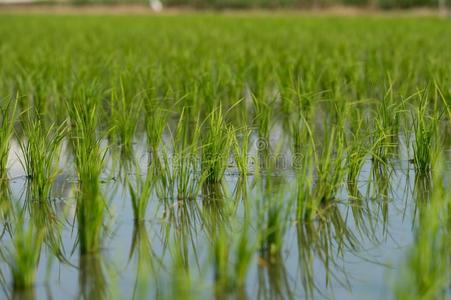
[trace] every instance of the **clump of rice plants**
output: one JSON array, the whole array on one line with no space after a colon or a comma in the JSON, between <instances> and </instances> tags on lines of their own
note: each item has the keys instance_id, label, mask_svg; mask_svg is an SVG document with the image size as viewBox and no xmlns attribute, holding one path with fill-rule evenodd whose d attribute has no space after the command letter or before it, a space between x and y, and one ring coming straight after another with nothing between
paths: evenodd
<instances>
[{"instance_id":1,"label":"clump of rice plants","mask_svg":"<svg viewBox=\"0 0 451 300\"><path fill-rule=\"evenodd\" d=\"M312 156L313 156L312 152L311 147L308 147L302 158L297 153L296 172L296 218L300 221L309 220L314 217L315 208L315 204L313 200L312 193L312 189L314 182L314 178L313 173L314 169Z\"/></svg>"},{"instance_id":2,"label":"clump of rice plants","mask_svg":"<svg viewBox=\"0 0 451 300\"><path fill-rule=\"evenodd\" d=\"M437 150L437 146L438 114L429 114L429 102L426 94L420 94L419 104L414 117L414 128L415 140L413 146L414 157L413 161L417 174L422 175L426 175L431 171L433 159Z\"/></svg>"},{"instance_id":3,"label":"clump of rice plants","mask_svg":"<svg viewBox=\"0 0 451 300\"><path fill-rule=\"evenodd\" d=\"M178 122L175 136L171 135L174 147L172 152L166 147L162 147L161 161L154 164L157 168L158 178L156 185L156 191L160 198L165 199L171 199L176 198L180 200L189 200L196 199L205 180L206 176L201 170L198 156L200 136L200 131L201 127L198 120L194 124L194 128L191 127L185 114L185 110L183 110Z\"/></svg>"},{"instance_id":4,"label":"clump of rice plants","mask_svg":"<svg viewBox=\"0 0 451 300\"><path fill-rule=\"evenodd\" d=\"M124 89L124 85L121 80L120 86L120 90L119 92L113 89L111 93L111 100L109 106L111 110L111 120L113 124L111 129L111 133L114 137L119 139L119 143L124 159L130 158L133 153L133 141L138 125L140 119L142 104L142 98L137 96L131 99L128 99Z\"/></svg>"},{"instance_id":5,"label":"clump of rice plants","mask_svg":"<svg viewBox=\"0 0 451 300\"><path fill-rule=\"evenodd\" d=\"M86 97L81 94L79 98L73 99L73 103L68 103L69 117L71 128L71 143L73 148L76 172L78 177L77 206L76 212L78 224L78 237L80 250L81 254L85 254L98 251L101 244L101 236L105 203L100 188L100 176L103 166L103 157L100 147L100 140L96 137L97 129L97 107L95 101Z\"/></svg>"},{"instance_id":6,"label":"clump of rice plants","mask_svg":"<svg viewBox=\"0 0 451 300\"><path fill-rule=\"evenodd\" d=\"M309 120L314 109L313 105L315 97L315 93L306 93L303 89L306 83L300 78L293 78L293 74L290 74L288 86L283 89L282 106L286 106L288 117L287 121L288 123L288 128L292 141L293 151L296 155L301 154L304 150L304 146L308 138L307 131L305 123Z\"/></svg>"},{"instance_id":7,"label":"clump of rice plants","mask_svg":"<svg viewBox=\"0 0 451 300\"><path fill-rule=\"evenodd\" d=\"M14 129L14 125L17 113L17 98L14 100L2 100L2 103L0 105L0 156L0 180L4 180L7 176L7 164L10 147L10 141L13 134Z\"/></svg>"},{"instance_id":8,"label":"clump of rice plants","mask_svg":"<svg viewBox=\"0 0 451 300\"><path fill-rule=\"evenodd\" d=\"M174 150L172 163L173 167L173 174L175 174L175 178L177 190L177 199L196 199L202 184L202 176L199 176L200 172L200 166L198 162L198 157L197 153L200 141L201 132L200 131L201 128L198 120L192 125L190 125L189 117L185 119L185 109L184 109L177 125L177 129L175 139L175 150Z\"/></svg>"},{"instance_id":9,"label":"clump of rice plants","mask_svg":"<svg viewBox=\"0 0 451 300\"><path fill-rule=\"evenodd\" d=\"M314 184L313 196L317 205L326 205L336 199L336 194L338 190L343 183L345 173L345 169L343 164L344 160L344 138L341 131L340 133L336 128L332 126L329 132L325 134L324 144L319 147L315 147L314 151L316 174L317 178Z\"/></svg>"},{"instance_id":10,"label":"clump of rice plants","mask_svg":"<svg viewBox=\"0 0 451 300\"><path fill-rule=\"evenodd\" d=\"M373 127L374 131L372 136L374 148L373 159L383 162L387 162L389 158L395 156L395 150L397 149L400 124L400 119L403 113L406 112L405 107L405 103L409 98L397 100L394 95L392 83L390 85L381 101L377 104L376 114Z\"/></svg>"},{"instance_id":11,"label":"clump of rice plants","mask_svg":"<svg viewBox=\"0 0 451 300\"><path fill-rule=\"evenodd\" d=\"M202 140L202 146L201 150L202 154L201 161L202 159L202 169L206 176L206 181L212 183L219 182L222 180L225 171L227 167L233 140L233 131L225 122L221 105L219 107L213 110L208 117L206 132L204 137Z\"/></svg>"},{"instance_id":12,"label":"clump of rice plants","mask_svg":"<svg viewBox=\"0 0 451 300\"><path fill-rule=\"evenodd\" d=\"M60 149L60 145L65 135L65 122L59 126L52 125L47 129L42 122L39 115L35 115L29 114L26 122L23 124L25 136L28 137L26 141L20 140L20 147L23 154L23 159L21 163L25 171L29 181L29 185L31 200L40 201L44 201L48 199L50 192L51 186L55 178L58 173L58 169L56 164L59 157Z\"/></svg>"},{"instance_id":13,"label":"clump of rice plants","mask_svg":"<svg viewBox=\"0 0 451 300\"><path fill-rule=\"evenodd\" d=\"M272 115L272 106L267 99L262 96L261 97L252 95L252 99L255 111L254 121L258 130L259 138L265 141L269 141L269 135L271 127Z\"/></svg>"},{"instance_id":14,"label":"clump of rice plants","mask_svg":"<svg viewBox=\"0 0 451 300\"><path fill-rule=\"evenodd\" d=\"M161 161L159 147L162 141L164 131L167 126L168 117L169 113L163 109L161 104L156 102L154 99L146 97L144 101L145 115L144 122L145 120L145 131L147 139L147 145L149 148L149 160L154 172L157 174L162 171ZM163 152L167 151L163 148Z\"/></svg>"},{"instance_id":15,"label":"clump of rice plants","mask_svg":"<svg viewBox=\"0 0 451 300\"><path fill-rule=\"evenodd\" d=\"M150 99L144 103L145 113L145 124L146 128L147 142L151 150L154 154L158 154L158 148L161 142L163 135L163 133L167 123L168 114L160 105Z\"/></svg>"},{"instance_id":16,"label":"clump of rice plants","mask_svg":"<svg viewBox=\"0 0 451 300\"><path fill-rule=\"evenodd\" d=\"M351 136L348 140L348 145L347 149L346 162L348 167L347 170L347 179L348 183L356 187L359 174L367 156L371 151L367 142L368 134L365 129L364 125L364 121L360 114L360 111L354 110L352 115L353 123L354 125L352 129Z\"/></svg>"},{"instance_id":17,"label":"clump of rice plants","mask_svg":"<svg viewBox=\"0 0 451 300\"><path fill-rule=\"evenodd\" d=\"M232 149L234 160L236 164L238 171L241 176L247 176L249 173L249 142L251 134L251 130L245 128L237 131L233 136L233 147Z\"/></svg>"}]
</instances>

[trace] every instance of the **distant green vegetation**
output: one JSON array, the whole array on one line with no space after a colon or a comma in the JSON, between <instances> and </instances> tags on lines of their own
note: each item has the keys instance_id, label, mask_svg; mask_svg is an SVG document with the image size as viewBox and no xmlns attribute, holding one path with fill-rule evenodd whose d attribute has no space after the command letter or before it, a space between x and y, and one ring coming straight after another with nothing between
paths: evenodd
<instances>
[{"instance_id":1,"label":"distant green vegetation","mask_svg":"<svg viewBox=\"0 0 451 300\"><path fill-rule=\"evenodd\" d=\"M244 8L317 8L340 5L345 6L370 7L378 7L384 9L398 9L418 7L435 7L439 6L440 0L162 0L163 5L170 6L219 9L228 8L236 8L234 9ZM74 3L81 4L132 4L147 3L142 0L73 0ZM444 0L441 2L450 4L448 0Z\"/></svg>"},{"instance_id":2,"label":"distant green vegetation","mask_svg":"<svg viewBox=\"0 0 451 300\"><path fill-rule=\"evenodd\" d=\"M363 251L363 239L378 245L391 238L390 205L396 202L396 212L412 210L413 240L398 265L399 277L391 294L400 299L437 299L449 296L449 239L451 202L449 176L451 133L451 20L426 18L357 17L231 16L196 14L181 16L0 16L0 213L4 231L0 253L7 266L0 268L3 282L3 269L10 270L14 291L34 286L38 264L42 269L41 247L64 263L78 264L80 292L85 298L105 299L112 290L102 263L105 254L116 256L107 243L116 214L134 230L123 235L132 240L129 260L136 256L136 293L146 296L146 283L154 278L163 298L200 298L193 290L211 288L216 296L242 293L255 283L269 282L269 299L294 299L286 269L297 269L294 280L307 299L323 293L317 286L318 266L324 269L326 286L340 276L328 271L342 266L345 253ZM18 187L10 173L15 156L24 173L25 199L9 190ZM51 197L64 174L74 192L60 200ZM148 237L146 221L159 229ZM131 206L130 215L124 215L126 204ZM80 259L74 263L71 257L74 252ZM298 250L288 253L289 245ZM405 184L395 185L401 177ZM197 247L206 250L198 255Z\"/></svg>"}]
</instances>

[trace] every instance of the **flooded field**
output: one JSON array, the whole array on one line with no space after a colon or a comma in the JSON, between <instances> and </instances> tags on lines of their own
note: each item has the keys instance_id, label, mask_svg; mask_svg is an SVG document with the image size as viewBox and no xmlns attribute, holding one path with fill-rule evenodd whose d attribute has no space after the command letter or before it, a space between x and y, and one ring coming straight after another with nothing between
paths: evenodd
<instances>
[{"instance_id":1,"label":"flooded field","mask_svg":"<svg viewBox=\"0 0 451 300\"><path fill-rule=\"evenodd\" d=\"M2 226L0 253L1 299L349 299L451 299L450 183L451 171L451 39L451 21L431 18L287 17L193 15L189 16L1 16L0 20L0 219Z\"/></svg>"}]
</instances>

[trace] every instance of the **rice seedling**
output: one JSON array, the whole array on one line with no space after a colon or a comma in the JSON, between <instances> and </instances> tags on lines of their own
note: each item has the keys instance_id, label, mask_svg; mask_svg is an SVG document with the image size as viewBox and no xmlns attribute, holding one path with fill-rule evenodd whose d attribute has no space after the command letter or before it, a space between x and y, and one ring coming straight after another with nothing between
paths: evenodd
<instances>
[{"instance_id":1,"label":"rice seedling","mask_svg":"<svg viewBox=\"0 0 451 300\"><path fill-rule=\"evenodd\" d=\"M271 127L272 111L272 105L269 104L265 98L261 98L254 95L253 94L252 98L255 111L254 121L258 130L260 140L269 141L269 135Z\"/></svg>"},{"instance_id":2,"label":"rice seedling","mask_svg":"<svg viewBox=\"0 0 451 300\"><path fill-rule=\"evenodd\" d=\"M315 204L313 200L312 194L312 190L314 182L313 171L314 169L312 161L312 153L308 152L304 154L303 158L297 158L296 181L296 216L298 221L309 220L314 217L315 209Z\"/></svg>"},{"instance_id":3,"label":"rice seedling","mask_svg":"<svg viewBox=\"0 0 451 300\"><path fill-rule=\"evenodd\" d=\"M428 113L429 107L429 102L426 94L420 95L419 104L416 109L416 113L414 119L414 129L415 139L413 147L414 156L413 161L416 172L420 175L428 175L432 167L433 159L437 151L438 144L437 135L439 114L432 114Z\"/></svg>"},{"instance_id":4,"label":"rice seedling","mask_svg":"<svg viewBox=\"0 0 451 300\"><path fill-rule=\"evenodd\" d=\"M205 136L202 140L202 146L201 150L202 154L201 161L202 159L202 169L206 176L206 181L212 183L221 181L228 164L234 135L232 129L226 125L221 107L214 109L208 117L207 126Z\"/></svg>"},{"instance_id":5,"label":"rice seedling","mask_svg":"<svg viewBox=\"0 0 451 300\"><path fill-rule=\"evenodd\" d=\"M0 181L4 181L7 177L7 164L10 147L10 141L13 134L14 128L15 119L17 115L17 96L15 100L8 100L2 101L2 104L0 106L0 120L1 124L0 129Z\"/></svg>"},{"instance_id":6,"label":"rice seedling","mask_svg":"<svg viewBox=\"0 0 451 300\"><path fill-rule=\"evenodd\" d=\"M160 168L156 168L160 174L158 178L155 183L155 189L156 193L160 199L174 199L174 187L176 183L176 174L174 165L172 164L171 157L167 150L163 148L161 158Z\"/></svg>"},{"instance_id":7,"label":"rice seedling","mask_svg":"<svg viewBox=\"0 0 451 300\"><path fill-rule=\"evenodd\" d=\"M160 105L154 104L149 104L150 100L149 102L145 102L146 118L145 117L147 140L148 144L151 150L154 154L158 154L158 148L162 140L164 130L167 123L168 113L162 109Z\"/></svg>"},{"instance_id":8,"label":"rice seedling","mask_svg":"<svg viewBox=\"0 0 451 300\"><path fill-rule=\"evenodd\" d=\"M51 198L51 188L60 170L58 164L60 149L60 145L66 133L66 123L64 122L59 126L51 125L46 129L39 115L28 112L26 123L22 125L24 134L28 139L19 141L19 145L23 155L20 162L26 174L27 178L26 209L28 208L31 218L30 223L34 223L34 225L38 230L43 232L43 241L60 260L64 260L61 237L59 232L60 226L56 216Z\"/></svg>"},{"instance_id":9,"label":"rice seedling","mask_svg":"<svg viewBox=\"0 0 451 300\"><path fill-rule=\"evenodd\" d=\"M101 244L101 236L105 203L101 192L99 179L103 166L103 156L100 149L99 141L96 135L97 122L96 107L96 103L85 96L81 95L79 102L68 103L70 125L72 126L71 138L72 146L74 150L75 164L78 178L77 205L78 237L81 254L85 254L98 251Z\"/></svg>"},{"instance_id":10,"label":"rice seedling","mask_svg":"<svg viewBox=\"0 0 451 300\"><path fill-rule=\"evenodd\" d=\"M110 134L118 138L121 149L121 154L123 155L123 159L130 158L133 153L133 140L140 120L142 105L142 98L137 96L132 99L128 100L122 80L121 79L118 92L114 88L111 92L111 98L109 107L111 110L112 131Z\"/></svg>"},{"instance_id":11,"label":"rice seedling","mask_svg":"<svg viewBox=\"0 0 451 300\"><path fill-rule=\"evenodd\" d=\"M310 126L308 124L306 125L307 121L303 112L299 111L293 119L289 121L289 129L291 137L293 150L294 155L298 158L302 156L305 151L305 147L308 142L308 130L306 127Z\"/></svg>"},{"instance_id":12,"label":"rice seedling","mask_svg":"<svg viewBox=\"0 0 451 300\"><path fill-rule=\"evenodd\" d=\"M328 204L336 199L336 195L338 190L343 183L343 179L345 174L345 170L343 163L345 155L344 151L344 138L341 133L337 132L336 128L332 127L325 137L324 143L319 147L315 146L314 153L314 162L316 170L316 175L317 177L314 184L313 195L317 206L323 206Z\"/></svg>"},{"instance_id":13,"label":"rice seedling","mask_svg":"<svg viewBox=\"0 0 451 300\"><path fill-rule=\"evenodd\" d=\"M198 122L195 123L194 133L190 133L190 128L185 125L187 121L185 118L185 110L183 110L177 125L175 137L172 137L174 146L173 153L169 153L168 149L163 147L162 152L161 161L157 167L159 176L156 187L158 193L162 199L172 199L175 197L180 200L191 200L196 199L204 182L206 177L206 173L202 173L198 157L198 152L200 140L200 127Z\"/></svg>"},{"instance_id":14,"label":"rice seedling","mask_svg":"<svg viewBox=\"0 0 451 300\"><path fill-rule=\"evenodd\" d=\"M199 193L206 176L204 176L201 172L197 154L199 136L196 132L193 137L193 141L189 143L184 140L182 132L178 126L176 138L173 138L176 146L172 154L166 147L162 147L161 154L158 161L152 163L151 168L155 168L156 176L155 188L159 198L165 200L169 199L190 200L196 199ZM180 140L181 144L175 142Z\"/></svg>"},{"instance_id":15,"label":"rice seedling","mask_svg":"<svg viewBox=\"0 0 451 300\"><path fill-rule=\"evenodd\" d=\"M180 199L194 199L196 198L202 182L198 175L200 171L197 154L199 141L200 141L200 128L197 120L193 133L189 127L185 127L184 110L177 126L176 139L176 149L173 158L172 164L174 165L177 185L177 197Z\"/></svg>"},{"instance_id":16,"label":"rice seedling","mask_svg":"<svg viewBox=\"0 0 451 300\"><path fill-rule=\"evenodd\" d=\"M232 151L233 155L238 171L241 176L247 176L249 173L249 142L251 134L251 131L247 129L243 129L234 134L233 135L233 144ZM243 133L237 133L241 131Z\"/></svg>"},{"instance_id":17,"label":"rice seedling","mask_svg":"<svg viewBox=\"0 0 451 300\"><path fill-rule=\"evenodd\" d=\"M26 123L23 126L27 141L21 140L19 144L24 158L20 160L29 182L30 196L30 200L35 201L46 201L49 197L52 184L58 173L57 159L59 159L60 149L60 145L65 135L65 122L59 126L53 125L46 129L39 116L34 114L29 113Z\"/></svg>"},{"instance_id":18,"label":"rice seedling","mask_svg":"<svg viewBox=\"0 0 451 300\"><path fill-rule=\"evenodd\" d=\"M309 121L314 108L314 100L318 95L312 92L307 92L306 82L296 74L294 70L291 70L287 80L289 83L282 89L281 106L286 108L284 109L287 115L287 119L290 133L291 133L293 141L294 152L299 153L305 140L305 132L303 124L304 118Z\"/></svg>"},{"instance_id":19,"label":"rice seedling","mask_svg":"<svg viewBox=\"0 0 451 300\"><path fill-rule=\"evenodd\" d=\"M393 89L393 84L391 83L384 96L377 106L376 115L374 121L374 131L372 135L374 148L373 159L382 161L383 162L387 162L389 158L394 156L397 149L401 114L406 113L405 102L409 100L410 97L396 101Z\"/></svg>"},{"instance_id":20,"label":"rice seedling","mask_svg":"<svg viewBox=\"0 0 451 300\"><path fill-rule=\"evenodd\" d=\"M357 110L353 116L356 126L351 134L351 138L350 139L346 157L347 169L347 179L348 183L354 187L351 190L356 187L360 171L368 155L371 154L371 149L366 141L368 134L365 132L364 121Z\"/></svg>"}]
</instances>

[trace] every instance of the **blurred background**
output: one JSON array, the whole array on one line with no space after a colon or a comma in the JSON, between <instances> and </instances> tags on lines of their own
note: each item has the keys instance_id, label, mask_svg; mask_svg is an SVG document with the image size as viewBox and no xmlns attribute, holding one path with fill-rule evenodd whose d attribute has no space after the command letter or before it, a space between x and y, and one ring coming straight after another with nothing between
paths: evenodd
<instances>
[{"instance_id":1,"label":"blurred background","mask_svg":"<svg viewBox=\"0 0 451 300\"><path fill-rule=\"evenodd\" d=\"M395 9L404 9L419 8L427 10L437 10L442 12L446 12L446 8L450 6L451 0L0 0L0 6L29 4L36 5L84 5L88 4L105 5L146 5L157 11L167 8L174 7L198 8L211 9L247 9L251 8L258 9L322 9L334 7L347 7L361 9L380 9L384 10Z\"/></svg>"}]
</instances>

